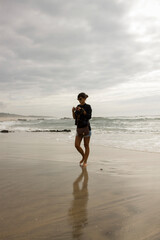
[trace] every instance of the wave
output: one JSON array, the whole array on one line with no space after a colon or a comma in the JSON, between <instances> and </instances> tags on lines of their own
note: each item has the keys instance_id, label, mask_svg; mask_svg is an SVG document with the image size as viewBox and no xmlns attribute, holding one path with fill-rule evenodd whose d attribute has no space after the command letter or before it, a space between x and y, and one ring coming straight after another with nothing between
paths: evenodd
<instances>
[{"instance_id":1,"label":"wave","mask_svg":"<svg viewBox=\"0 0 160 240\"><path fill-rule=\"evenodd\" d=\"M127 117L123 117L119 116L121 117L94 117L90 120L92 129L95 130L102 132L113 133L117 132L118 133L128 133L160 133L160 117L158 116L143 116ZM53 129L58 130L67 129L71 129L71 130L75 129L74 120L73 118L69 118L63 117L65 118L51 118L39 119L41 118L33 119L20 120L8 121L0 122L0 130L4 130L6 129L16 131L25 131L36 130Z\"/></svg>"},{"instance_id":2,"label":"wave","mask_svg":"<svg viewBox=\"0 0 160 240\"><path fill-rule=\"evenodd\" d=\"M130 116L132 117L127 116L111 117L94 117L90 120L93 121L97 121L101 120L99 121L103 120L104 122L104 120L109 121L115 121L120 120L124 121L124 120L128 121L126 120L131 121L139 121L154 120L160 120L160 116L159 115L157 116Z\"/></svg>"}]
</instances>

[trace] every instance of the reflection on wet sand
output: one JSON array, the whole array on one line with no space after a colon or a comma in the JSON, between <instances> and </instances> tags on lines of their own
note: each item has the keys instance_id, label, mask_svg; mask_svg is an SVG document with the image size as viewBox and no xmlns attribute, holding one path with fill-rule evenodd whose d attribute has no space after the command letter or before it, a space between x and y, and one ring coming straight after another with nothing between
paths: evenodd
<instances>
[{"instance_id":1,"label":"reflection on wet sand","mask_svg":"<svg viewBox=\"0 0 160 240\"><path fill-rule=\"evenodd\" d=\"M88 175L87 168L83 167L82 166L82 171L80 175L78 177L73 183L73 194L74 198L72 202L71 207L69 210L69 216L70 222L72 226L72 237L76 239L80 239L83 232L82 233L83 228L87 225L87 211L88 193L88 187L87 189L88 183ZM81 188L79 184L83 180Z\"/></svg>"}]
</instances>

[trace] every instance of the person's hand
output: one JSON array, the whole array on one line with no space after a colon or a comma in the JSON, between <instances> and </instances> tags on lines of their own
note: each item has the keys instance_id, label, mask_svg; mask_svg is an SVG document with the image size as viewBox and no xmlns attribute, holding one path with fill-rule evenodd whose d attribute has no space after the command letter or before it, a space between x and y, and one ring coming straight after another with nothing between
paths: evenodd
<instances>
[{"instance_id":1,"label":"person's hand","mask_svg":"<svg viewBox=\"0 0 160 240\"><path fill-rule=\"evenodd\" d=\"M77 107L76 110L79 111L83 108L80 107Z\"/></svg>"},{"instance_id":2,"label":"person's hand","mask_svg":"<svg viewBox=\"0 0 160 240\"><path fill-rule=\"evenodd\" d=\"M76 109L74 106L72 109L72 111L73 113Z\"/></svg>"}]
</instances>

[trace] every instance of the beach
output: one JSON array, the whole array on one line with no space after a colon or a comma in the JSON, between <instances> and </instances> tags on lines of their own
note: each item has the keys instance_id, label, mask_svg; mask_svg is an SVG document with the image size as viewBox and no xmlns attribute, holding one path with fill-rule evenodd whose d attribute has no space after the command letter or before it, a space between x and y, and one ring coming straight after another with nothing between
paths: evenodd
<instances>
[{"instance_id":1,"label":"beach","mask_svg":"<svg viewBox=\"0 0 160 240\"><path fill-rule=\"evenodd\" d=\"M0 134L0 236L0 240L53 240L70 239L121 240L160 240L160 210L159 206L160 198L160 153L145 152L110 147L99 145L91 140L91 151L88 162L88 166L84 168L79 167L80 156L74 147L74 141L65 141L65 136L69 133L46 133L16 132L14 133Z\"/></svg>"}]
</instances>

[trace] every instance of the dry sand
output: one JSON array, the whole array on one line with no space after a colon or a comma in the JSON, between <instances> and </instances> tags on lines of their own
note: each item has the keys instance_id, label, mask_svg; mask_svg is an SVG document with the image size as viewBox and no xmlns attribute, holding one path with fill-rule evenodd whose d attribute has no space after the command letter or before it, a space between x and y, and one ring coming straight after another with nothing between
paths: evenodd
<instances>
[{"instance_id":1,"label":"dry sand","mask_svg":"<svg viewBox=\"0 0 160 240\"><path fill-rule=\"evenodd\" d=\"M74 148L73 144L60 141L56 141L57 133L9 133L7 134L0 134L0 240L58 240L62 239L69 240L75 239L90 240L159 240L160 238L160 210L159 206L160 198L160 154L156 153L149 153L111 148L101 146L91 145L91 152L87 168L82 168L78 165L80 157Z\"/></svg>"}]
</instances>

